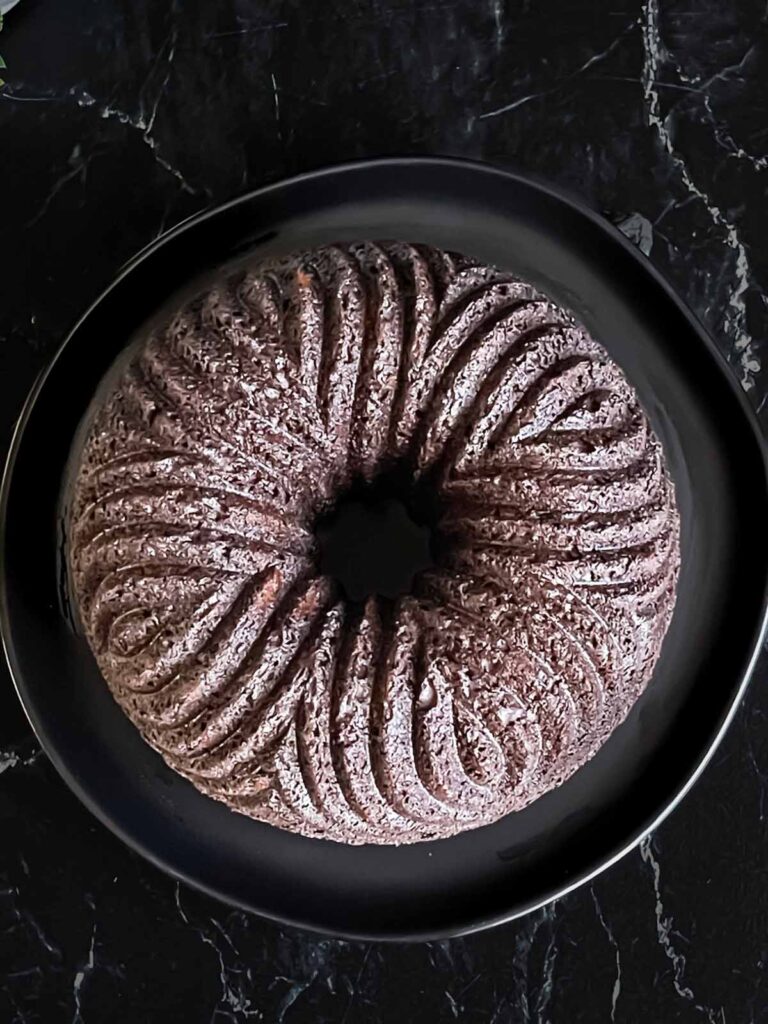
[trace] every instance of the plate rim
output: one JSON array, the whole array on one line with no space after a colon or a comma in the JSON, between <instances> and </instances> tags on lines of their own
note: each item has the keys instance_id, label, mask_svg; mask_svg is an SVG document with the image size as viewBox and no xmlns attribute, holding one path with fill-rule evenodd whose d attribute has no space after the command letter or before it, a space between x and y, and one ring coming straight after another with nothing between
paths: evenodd
<instances>
[{"instance_id":1,"label":"plate rim","mask_svg":"<svg viewBox=\"0 0 768 1024\"><path fill-rule=\"evenodd\" d=\"M0 484L0 545L4 543L6 518L16 460L27 423L51 373L79 329L119 284L146 260L182 233L233 208L298 185L359 171L416 166L439 168L460 168L534 190L585 218L622 248L672 303L710 354L748 425L761 455L764 488L768 494L768 446L756 414L728 362L705 327L652 262L611 222L572 193L535 175L506 169L484 162L459 157L406 155L359 159L321 167L274 181L221 203L197 211L158 236L127 260L72 326L33 383L13 426ZM550 904L586 884L620 860L647 838L677 807L705 771L735 717L752 678L768 632L768 579L764 582L759 619L752 638L750 654L733 695L700 759L655 816L639 825L629 840L565 885L553 886L545 896L481 919L461 919L456 926L421 932L389 930L385 933L329 928L287 914L281 915L243 902L180 870L117 822L89 792L49 740L45 724L25 700L23 676L10 635L10 613L4 567L0 567L0 639L13 686L25 715L41 747L67 786L95 817L130 848L172 878L227 905L247 910L277 924L299 928L319 935L351 940L392 942L437 940L467 935L515 920Z\"/></svg>"}]
</instances>

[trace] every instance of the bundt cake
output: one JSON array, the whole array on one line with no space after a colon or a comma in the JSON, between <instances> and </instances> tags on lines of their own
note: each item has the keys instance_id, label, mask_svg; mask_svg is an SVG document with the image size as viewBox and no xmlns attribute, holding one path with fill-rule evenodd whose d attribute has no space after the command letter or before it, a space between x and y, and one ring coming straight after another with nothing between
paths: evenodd
<instances>
[{"instance_id":1,"label":"bundt cake","mask_svg":"<svg viewBox=\"0 0 768 1024\"><path fill-rule=\"evenodd\" d=\"M108 687L148 743L199 789L243 814L294 832L349 843L395 844L440 838L495 821L556 787L592 756L626 715L652 675L673 610L679 561L679 518L662 448L622 371L570 313L521 279L458 255L420 244L363 242L328 246L228 271L175 312L148 325L94 407L79 454L68 514L68 566L82 628ZM359 494L380 479L398 479L402 500L423 512L433 536L434 563L417 573L407 593L388 598L374 592L354 600L322 569L316 527L352 489Z\"/></svg>"}]
</instances>

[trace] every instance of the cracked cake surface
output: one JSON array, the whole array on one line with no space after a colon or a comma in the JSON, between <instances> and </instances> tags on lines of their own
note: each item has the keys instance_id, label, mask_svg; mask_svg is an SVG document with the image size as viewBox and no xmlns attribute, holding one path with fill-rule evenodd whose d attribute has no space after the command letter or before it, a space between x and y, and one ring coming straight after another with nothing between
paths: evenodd
<instances>
[{"instance_id":1,"label":"cracked cake surface","mask_svg":"<svg viewBox=\"0 0 768 1024\"><path fill-rule=\"evenodd\" d=\"M679 562L679 518L662 448L623 372L569 312L515 276L425 245L365 242L324 247L231 271L146 331L102 397L88 427L73 485L68 523L68 559L72 587L84 632L110 691L149 744L199 789L243 814L297 833L349 843L402 843L444 837L494 821L560 784L592 756L626 715L651 677L673 611ZM395 465L435 496L442 554L401 599L353 602L319 569L314 524L354 482L374 480Z\"/></svg>"}]
</instances>

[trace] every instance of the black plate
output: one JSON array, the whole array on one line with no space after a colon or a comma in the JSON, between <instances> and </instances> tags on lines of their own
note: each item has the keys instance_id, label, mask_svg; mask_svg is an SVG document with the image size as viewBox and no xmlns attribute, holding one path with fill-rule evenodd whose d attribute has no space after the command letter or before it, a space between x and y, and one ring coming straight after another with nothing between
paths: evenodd
<instances>
[{"instance_id":1,"label":"black plate","mask_svg":"<svg viewBox=\"0 0 768 1024\"><path fill-rule=\"evenodd\" d=\"M762 443L743 396L706 335L648 263L620 234L591 212L537 184L490 168L456 161L404 159L361 163L310 174L257 192L186 222L142 252L77 325L36 387L19 422L3 485L2 624L7 657L21 699L41 743L69 785L95 814L123 839L163 869L225 900L276 919L346 936L422 939L468 931L517 916L571 889L617 859L667 814L699 774L722 735L747 682L763 631L768 561L768 492ZM452 248L520 273L572 308L629 374L668 452L683 517L683 561L677 609L654 679L627 719L593 760L562 787L496 824L446 840L401 848L353 847L298 837L230 812L172 772L142 740L110 696L84 641L70 631L60 608L57 573L57 500L73 436L100 379L135 329L195 276L247 252L272 254L325 242L371 237L403 238Z\"/></svg>"}]
</instances>

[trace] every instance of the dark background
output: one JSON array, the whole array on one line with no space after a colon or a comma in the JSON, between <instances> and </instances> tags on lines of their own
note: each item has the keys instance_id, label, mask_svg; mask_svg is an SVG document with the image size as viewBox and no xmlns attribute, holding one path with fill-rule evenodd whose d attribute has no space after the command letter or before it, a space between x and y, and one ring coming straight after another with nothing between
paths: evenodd
<instances>
[{"instance_id":1,"label":"dark background","mask_svg":"<svg viewBox=\"0 0 768 1024\"><path fill-rule=\"evenodd\" d=\"M5 447L26 390L73 322L132 254L187 215L280 177L342 159L391 153L457 154L535 173L570 189L623 228L664 272L714 335L760 413L768 397L766 326L768 315L768 26L765 0L372 0L25 0L6 17L0 50L8 65L0 98L0 446ZM79 805L38 750L3 669L0 679L0 1022L286 1022L582 1022L746 1024L768 1020L768 902L765 805L768 794L768 664L764 661L726 739L695 789L654 836L591 884L521 921L466 939L409 946L344 943L282 929L238 913L173 882L123 847Z\"/></svg>"}]
</instances>

